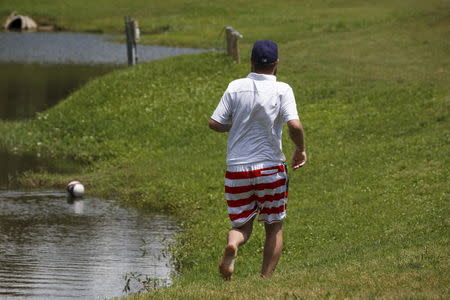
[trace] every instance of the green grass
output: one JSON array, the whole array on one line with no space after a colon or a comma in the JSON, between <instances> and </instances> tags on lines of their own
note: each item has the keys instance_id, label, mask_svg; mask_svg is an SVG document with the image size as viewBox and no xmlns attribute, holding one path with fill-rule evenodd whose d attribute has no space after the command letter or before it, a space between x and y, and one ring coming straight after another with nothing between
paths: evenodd
<instances>
[{"instance_id":1,"label":"green grass","mask_svg":"<svg viewBox=\"0 0 450 300\"><path fill-rule=\"evenodd\" d=\"M253 41L265 38L285 42L302 40L306 37L314 37L321 33L347 32L363 29L382 24L393 24L427 14L433 14L435 9L448 9L448 1L440 0L418 1L392 1L384 0L372 1L340 0L304 1L292 0L274 1L260 0L256 3L239 0L219 1L185 0L155 1L137 0L133 1L117 0L76 1L64 0L50 0L38 1L22 0L20 1L3 1L0 5L0 19L5 19L13 10L32 17L40 24L52 24L65 30L111 33L121 33L125 30L123 17L129 15L138 20L143 34L143 43L173 45L181 45L207 48L224 46L218 39L223 26L231 25L244 34L246 41Z\"/></svg>"},{"instance_id":2,"label":"green grass","mask_svg":"<svg viewBox=\"0 0 450 300\"><path fill-rule=\"evenodd\" d=\"M101 12L94 3L90 12L75 21L70 17L82 2L71 3L71 10L44 3L30 9L52 16L61 15L60 24L78 30L100 28L101 19L111 20L126 13L140 18L147 17L155 27L170 23L172 30L146 37L146 42L195 46L217 43L217 35L222 25L231 24L245 36L242 44L243 62L247 61L251 43L257 38L272 38L280 43L280 59L279 80L289 82L294 90L305 129L309 162L301 171L291 172L291 189L285 229L285 248L276 274L272 280L259 280L258 275L262 253L263 229L258 223L250 241L240 250L234 282L224 284L217 275L217 266L225 241L228 224L222 185L225 166L226 135L214 133L207 128L207 121L229 81L247 74L249 67L246 63L237 65L216 52L165 59L114 72L91 82L55 107L26 122L0 122L0 144L8 148L74 158L90 164L79 174L27 174L21 178L22 184L30 186L62 186L71 178L78 176L94 194L117 198L127 205L135 205L147 210L164 211L178 216L184 228L172 250L181 273L174 286L133 298L209 298L213 299L258 298L270 299L331 298L449 298L449 190L450 18L448 1L343 1L272 1L273 9L265 9L264 4L251 6L247 2L233 1L228 11L222 3L166 1L162 4L143 4L138 1L122 10L120 3ZM285 153L290 156L292 148L285 134ZM104 21L113 30L120 30L120 24ZM90 18L98 11L99 20ZM8 10L1 4L0 12Z\"/></svg>"}]
</instances>

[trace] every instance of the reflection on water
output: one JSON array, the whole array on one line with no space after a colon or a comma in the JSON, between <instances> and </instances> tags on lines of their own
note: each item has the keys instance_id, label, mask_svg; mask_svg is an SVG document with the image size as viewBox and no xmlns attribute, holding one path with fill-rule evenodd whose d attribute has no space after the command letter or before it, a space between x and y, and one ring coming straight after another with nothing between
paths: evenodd
<instances>
[{"instance_id":1,"label":"reflection on water","mask_svg":"<svg viewBox=\"0 0 450 300\"><path fill-rule=\"evenodd\" d=\"M72 173L81 167L79 163L66 159L51 159L38 157L32 154L21 154L19 155L6 152L0 149L0 190L10 188L14 185L15 181L19 175L25 171L43 171L63 174L72 172Z\"/></svg>"},{"instance_id":2,"label":"reflection on water","mask_svg":"<svg viewBox=\"0 0 450 300\"><path fill-rule=\"evenodd\" d=\"M60 65L28 64L10 63L0 63L0 119L14 120L34 117L36 112L40 112L54 105L62 99L66 98L69 94L77 89L89 80L107 73L119 67L110 65L76 65L72 64Z\"/></svg>"},{"instance_id":3,"label":"reflection on water","mask_svg":"<svg viewBox=\"0 0 450 300\"><path fill-rule=\"evenodd\" d=\"M142 215L133 210L121 208L110 201L87 197L73 202L67 200L65 193L59 192L36 192L0 191L0 298L58 299L63 298L99 299L123 295L124 277L128 272L135 272L169 281L171 269L170 257L164 251L163 240L169 241L176 229L174 222L161 215ZM135 284L134 291L138 288Z\"/></svg>"}]
</instances>

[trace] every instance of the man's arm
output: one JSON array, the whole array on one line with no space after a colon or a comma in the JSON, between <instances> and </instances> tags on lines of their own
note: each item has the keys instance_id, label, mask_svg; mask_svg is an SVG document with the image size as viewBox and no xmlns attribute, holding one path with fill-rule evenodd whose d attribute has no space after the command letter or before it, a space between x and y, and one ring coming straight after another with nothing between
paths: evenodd
<instances>
[{"instance_id":1,"label":"man's arm","mask_svg":"<svg viewBox=\"0 0 450 300\"><path fill-rule=\"evenodd\" d=\"M208 124L210 129L211 129L218 132L227 132L230 130L231 126L231 124L223 124L216 121L212 119L210 119Z\"/></svg>"},{"instance_id":2,"label":"man's arm","mask_svg":"<svg viewBox=\"0 0 450 300\"><path fill-rule=\"evenodd\" d=\"M302 124L299 120L294 119L287 122L290 137L294 144L295 144L296 148L293 155L292 162L292 166L294 170L295 170L301 167L306 163L307 159L305 149L304 132Z\"/></svg>"}]
</instances>

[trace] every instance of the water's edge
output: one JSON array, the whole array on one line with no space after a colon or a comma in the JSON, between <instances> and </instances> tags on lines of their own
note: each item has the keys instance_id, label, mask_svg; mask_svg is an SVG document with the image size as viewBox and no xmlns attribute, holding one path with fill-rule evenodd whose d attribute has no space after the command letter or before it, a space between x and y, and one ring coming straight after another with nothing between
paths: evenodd
<instances>
[{"instance_id":1,"label":"water's edge","mask_svg":"<svg viewBox=\"0 0 450 300\"><path fill-rule=\"evenodd\" d=\"M81 200L75 201L68 200L62 186L60 191L34 191L2 190L9 187L9 180L27 171L71 174L76 169L71 162L57 162L31 154L17 155L0 150L0 296L40 299L67 297L101 298L122 296L128 278L130 292L136 292L141 286L137 280L152 280L155 286L170 284L174 270L170 255L167 251L167 244L178 229L176 222L163 215L149 215L128 206L124 208L113 201L88 196ZM0 119L10 119L14 120L34 117L35 112L49 108L65 97L63 84L54 80L63 78L67 74L75 76L73 70L83 68L80 64L91 67L100 66L108 72L124 65L126 61L126 53L124 44L109 41L115 36L58 32L54 33L41 32L23 33L8 32L0 34L0 44L9 46L0 48L0 64L8 66L0 76L9 80L1 80L6 87L4 99L10 99L15 93L17 101L0 101L0 109L9 115L0 115ZM177 55L201 52L205 50L138 45L139 62ZM82 82L67 89L72 91L103 71L95 75L88 74ZM56 96L50 101L36 101L36 94ZM57 87L59 94L52 90L35 91L39 82L47 88ZM27 93L23 74L28 74L31 83ZM50 71L59 68L62 63L72 70ZM17 72L17 84L11 82L12 72ZM35 76L29 74L30 69L38 70L39 74ZM53 86L45 83L45 78L52 78ZM25 103L21 108L16 104L20 102ZM73 82L74 78L67 78L67 82ZM120 232L119 224L124 226Z\"/></svg>"}]
</instances>

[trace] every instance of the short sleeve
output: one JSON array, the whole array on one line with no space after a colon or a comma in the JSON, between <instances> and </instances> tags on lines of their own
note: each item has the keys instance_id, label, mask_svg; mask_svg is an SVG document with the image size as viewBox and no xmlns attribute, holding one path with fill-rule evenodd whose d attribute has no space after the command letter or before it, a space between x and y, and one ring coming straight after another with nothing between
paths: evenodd
<instances>
[{"instance_id":1,"label":"short sleeve","mask_svg":"<svg viewBox=\"0 0 450 300\"><path fill-rule=\"evenodd\" d=\"M299 118L297 110L296 103L292 88L289 86L285 92L281 95L281 113L285 122L296 119L299 120Z\"/></svg>"},{"instance_id":2,"label":"short sleeve","mask_svg":"<svg viewBox=\"0 0 450 300\"><path fill-rule=\"evenodd\" d=\"M232 118L231 120L232 114L231 115L232 109L232 98L229 92L227 90L222 97L218 105L210 118L222 124L231 124L232 122Z\"/></svg>"}]
</instances>

